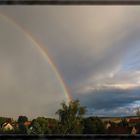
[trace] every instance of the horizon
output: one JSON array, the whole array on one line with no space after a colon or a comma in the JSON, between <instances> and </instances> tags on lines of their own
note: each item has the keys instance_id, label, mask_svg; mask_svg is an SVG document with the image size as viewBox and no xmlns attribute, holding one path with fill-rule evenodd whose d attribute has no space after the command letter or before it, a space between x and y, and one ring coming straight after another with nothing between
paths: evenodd
<instances>
[{"instance_id":1,"label":"horizon","mask_svg":"<svg viewBox=\"0 0 140 140\"><path fill-rule=\"evenodd\" d=\"M140 117L136 115L126 116L99 116L101 115L96 116L98 115L88 116L86 114L82 117L84 118L97 117L102 119L105 118L127 118L131 117L129 118L138 117L138 118ZM5 118L10 118L14 120L18 120L18 117L21 116L26 116L28 119L28 121L32 121L32 120L37 118L40 117L54 119L59 120L59 118L57 117L52 117L42 116L38 116L31 118L30 118L27 116L23 114L24 115L15 116L17 117L13 118L9 116L0 116L0 117Z\"/></svg>"}]
</instances>

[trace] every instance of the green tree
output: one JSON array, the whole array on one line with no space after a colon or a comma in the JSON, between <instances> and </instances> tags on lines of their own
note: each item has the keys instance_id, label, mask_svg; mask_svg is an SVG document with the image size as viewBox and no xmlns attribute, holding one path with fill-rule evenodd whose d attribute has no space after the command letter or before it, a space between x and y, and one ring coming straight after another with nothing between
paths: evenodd
<instances>
[{"instance_id":1,"label":"green tree","mask_svg":"<svg viewBox=\"0 0 140 140\"><path fill-rule=\"evenodd\" d=\"M83 119L84 128L83 133L86 134L103 134L105 130L105 129L104 125L101 119L97 117L91 117Z\"/></svg>"},{"instance_id":2,"label":"green tree","mask_svg":"<svg viewBox=\"0 0 140 140\"><path fill-rule=\"evenodd\" d=\"M42 117L37 117L39 118L34 119L32 122L30 129L32 133L33 135L33 133L36 134L53 134L51 133L55 134L57 127L56 129L57 125L57 121L54 119Z\"/></svg>"},{"instance_id":3,"label":"green tree","mask_svg":"<svg viewBox=\"0 0 140 140\"><path fill-rule=\"evenodd\" d=\"M47 131L48 127L48 122L46 118L44 117L37 117L39 118L35 119L37 123L38 122L39 123L42 133L45 133Z\"/></svg>"},{"instance_id":4,"label":"green tree","mask_svg":"<svg viewBox=\"0 0 140 140\"><path fill-rule=\"evenodd\" d=\"M54 119L50 118L46 118L47 122L47 128L45 132L45 134L56 134L58 126L58 121Z\"/></svg>"},{"instance_id":5,"label":"green tree","mask_svg":"<svg viewBox=\"0 0 140 140\"><path fill-rule=\"evenodd\" d=\"M22 123L26 123L24 122L28 121L28 118L25 116L19 116L18 119L18 124Z\"/></svg>"},{"instance_id":6,"label":"green tree","mask_svg":"<svg viewBox=\"0 0 140 140\"><path fill-rule=\"evenodd\" d=\"M29 129L28 134L43 134L43 132L40 125L38 121L34 119L32 122L32 123Z\"/></svg>"},{"instance_id":7,"label":"green tree","mask_svg":"<svg viewBox=\"0 0 140 140\"><path fill-rule=\"evenodd\" d=\"M118 125L121 127L127 127L128 125L128 123L126 119L124 118L122 119L121 120L121 121Z\"/></svg>"},{"instance_id":8,"label":"green tree","mask_svg":"<svg viewBox=\"0 0 140 140\"><path fill-rule=\"evenodd\" d=\"M140 116L140 108L139 106L136 110L136 114L139 118Z\"/></svg>"},{"instance_id":9,"label":"green tree","mask_svg":"<svg viewBox=\"0 0 140 140\"><path fill-rule=\"evenodd\" d=\"M28 118L25 116L19 116L17 121L18 123L18 129L16 131L17 133L22 134L27 134L28 133L28 129L24 124L27 120L28 122Z\"/></svg>"},{"instance_id":10,"label":"green tree","mask_svg":"<svg viewBox=\"0 0 140 140\"><path fill-rule=\"evenodd\" d=\"M22 123L20 123L18 127L18 131L16 131L20 134L27 134L28 132L28 128Z\"/></svg>"},{"instance_id":11,"label":"green tree","mask_svg":"<svg viewBox=\"0 0 140 140\"><path fill-rule=\"evenodd\" d=\"M86 108L80 105L80 104L79 100L74 100L76 101L70 101L68 105L64 102L61 104L62 108L57 111L56 114L60 115L59 116L59 122L60 120L59 127L59 133L68 134L78 134L82 133L83 127L82 122L81 124L84 113L85 115L86 109Z\"/></svg>"}]
</instances>

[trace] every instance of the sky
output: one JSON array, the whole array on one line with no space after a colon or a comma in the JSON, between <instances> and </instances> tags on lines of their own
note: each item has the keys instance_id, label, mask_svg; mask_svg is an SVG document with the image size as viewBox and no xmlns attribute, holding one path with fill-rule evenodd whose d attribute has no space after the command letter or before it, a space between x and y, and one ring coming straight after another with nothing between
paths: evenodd
<instances>
[{"instance_id":1,"label":"sky","mask_svg":"<svg viewBox=\"0 0 140 140\"><path fill-rule=\"evenodd\" d=\"M0 7L0 58L0 99L2 99L0 102L0 114L4 116L13 116L13 117L24 114L30 117L43 116L55 116L55 112L59 108L62 101L67 101L63 88L63 86L47 59L42 56L39 50L22 29L24 29L30 33L33 38L41 42L43 48L47 50L52 60L59 72L59 74L66 84L73 99L79 99L82 105L87 106L87 115L112 116L118 116L135 115L136 111L136 108L140 106L140 23L140 6L48 6L5 6ZM10 19L14 22L13 24Z\"/></svg>"}]
</instances>

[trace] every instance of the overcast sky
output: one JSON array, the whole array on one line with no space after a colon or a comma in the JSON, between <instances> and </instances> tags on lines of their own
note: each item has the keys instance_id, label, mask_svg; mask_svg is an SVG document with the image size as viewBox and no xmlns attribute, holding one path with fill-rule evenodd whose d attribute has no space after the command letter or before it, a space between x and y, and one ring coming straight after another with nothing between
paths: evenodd
<instances>
[{"instance_id":1,"label":"overcast sky","mask_svg":"<svg viewBox=\"0 0 140 140\"><path fill-rule=\"evenodd\" d=\"M134 115L136 107L140 106L140 23L140 6L11 6L0 7L1 14L9 17L22 27L32 34L35 39L42 43L45 49L48 49L49 54L55 63L69 89L70 89L73 99L79 99L83 105L87 106L88 110L88 114L93 115L118 116L129 115ZM7 115L16 116L21 113L33 117L39 115L47 115L54 116L55 111L58 109L58 105L62 100L66 100L63 92L61 83L55 74L51 66L44 59L34 45L21 30L17 29L18 28L0 15L0 80L0 98L1 100L0 105L1 115Z\"/></svg>"}]
</instances>

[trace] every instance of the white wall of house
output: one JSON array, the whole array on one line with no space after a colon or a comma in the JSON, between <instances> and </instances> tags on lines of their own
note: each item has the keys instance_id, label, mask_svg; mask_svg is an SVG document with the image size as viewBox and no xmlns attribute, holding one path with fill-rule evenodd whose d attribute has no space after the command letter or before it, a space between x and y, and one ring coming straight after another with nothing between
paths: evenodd
<instances>
[{"instance_id":1,"label":"white wall of house","mask_svg":"<svg viewBox=\"0 0 140 140\"><path fill-rule=\"evenodd\" d=\"M2 129L6 131L11 130L13 130L14 129L12 125L9 123L5 124L7 125L3 124ZM4 125L5 125L5 126L4 127Z\"/></svg>"}]
</instances>

